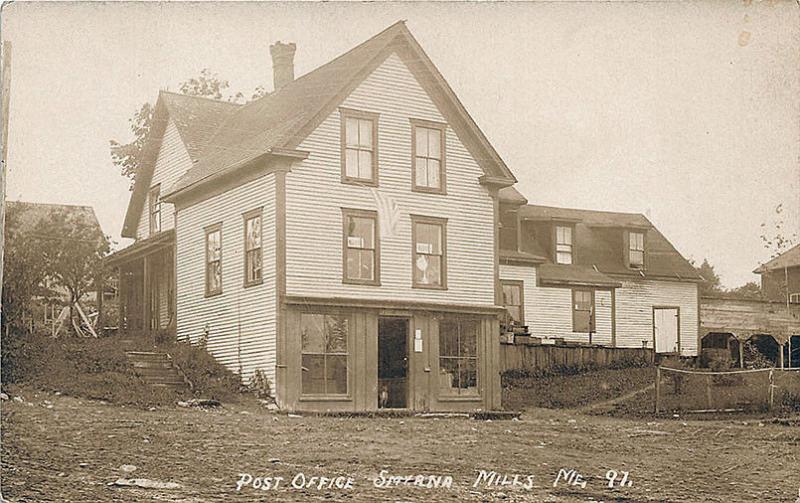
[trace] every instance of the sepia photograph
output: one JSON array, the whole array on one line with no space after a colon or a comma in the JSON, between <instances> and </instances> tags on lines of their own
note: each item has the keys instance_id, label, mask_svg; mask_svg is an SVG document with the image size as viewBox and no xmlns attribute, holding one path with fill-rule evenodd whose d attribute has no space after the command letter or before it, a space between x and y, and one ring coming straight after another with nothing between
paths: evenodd
<instances>
[{"instance_id":1,"label":"sepia photograph","mask_svg":"<svg viewBox=\"0 0 800 503\"><path fill-rule=\"evenodd\" d=\"M800 502L800 2L795 0L585 1L260 2L256 1L3 2L0 8L1 149L0 210L0 502L523 502Z\"/></svg>"}]
</instances>

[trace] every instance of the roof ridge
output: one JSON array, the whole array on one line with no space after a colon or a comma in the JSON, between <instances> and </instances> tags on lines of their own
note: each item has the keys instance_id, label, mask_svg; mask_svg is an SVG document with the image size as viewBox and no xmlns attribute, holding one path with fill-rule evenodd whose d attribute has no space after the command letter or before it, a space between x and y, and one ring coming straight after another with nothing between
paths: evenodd
<instances>
[{"instance_id":1,"label":"roof ridge","mask_svg":"<svg viewBox=\"0 0 800 503\"><path fill-rule=\"evenodd\" d=\"M594 213L614 214L619 215L639 216L643 217L647 219L646 215L642 213L638 212L625 212L605 210L600 210L581 208L558 206L545 205L533 204L527 204L526 207L552 209L559 210L578 211Z\"/></svg>"},{"instance_id":2,"label":"roof ridge","mask_svg":"<svg viewBox=\"0 0 800 503\"><path fill-rule=\"evenodd\" d=\"M6 204L23 204L40 206L63 207L81 208L93 210L93 206L89 205L80 204L64 203L47 203L28 201L10 200L6 200Z\"/></svg>"},{"instance_id":3,"label":"roof ridge","mask_svg":"<svg viewBox=\"0 0 800 503\"><path fill-rule=\"evenodd\" d=\"M229 105L239 107L246 105L228 101L219 100L204 96L191 95L178 92L161 89L158 94L168 94L181 97L202 100L210 101L214 103Z\"/></svg>"},{"instance_id":4,"label":"roof ridge","mask_svg":"<svg viewBox=\"0 0 800 503\"><path fill-rule=\"evenodd\" d=\"M256 99L243 104L238 108L242 112L257 105L267 99L278 99L292 86L321 70L332 65L343 58L382 35L388 32L398 26L405 26L405 20L400 20L391 25L368 39L352 47L343 53L298 77L291 81L287 85ZM212 136L210 144L213 143L213 139L217 137L218 133L224 129L228 122L234 120L236 114L232 114L223 121L217 128ZM236 145L246 142L248 138L242 138Z\"/></svg>"}]
</instances>

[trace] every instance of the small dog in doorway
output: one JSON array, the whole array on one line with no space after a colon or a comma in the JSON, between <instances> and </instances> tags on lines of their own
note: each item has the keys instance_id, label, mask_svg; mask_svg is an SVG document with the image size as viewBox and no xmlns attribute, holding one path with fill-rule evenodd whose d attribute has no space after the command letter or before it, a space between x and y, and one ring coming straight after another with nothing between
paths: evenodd
<instances>
[{"instance_id":1,"label":"small dog in doorway","mask_svg":"<svg viewBox=\"0 0 800 503\"><path fill-rule=\"evenodd\" d=\"M386 385L383 385L379 394L379 407L381 408L385 408L388 404L389 397L388 388Z\"/></svg>"}]
</instances>

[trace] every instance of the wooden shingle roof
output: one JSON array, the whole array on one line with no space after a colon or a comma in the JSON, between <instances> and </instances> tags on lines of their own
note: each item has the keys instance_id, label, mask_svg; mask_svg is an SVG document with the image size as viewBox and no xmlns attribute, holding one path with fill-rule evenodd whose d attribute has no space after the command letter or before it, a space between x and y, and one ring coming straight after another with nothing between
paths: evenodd
<instances>
[{"instance_id":1,"label":"wooden shingle roof","mask_svg":"<svg viewBox=\"0 0 800 503\"><path fill-rule=\"evenodd\" d=\"M591 266L602 274L623 275L650 278L663 278L675 280L698 281L704 280L696 270L652 224L644 215L639 214L528 205L519 209L519 216L523 221L556 223L562 222L574 225L575 231L573 238L575 266ZM641 272L627 267L624 261L623 237L621 231L627 229L645 233L645 269ZM534 253L548 257L548 262L552 263L552 253L548 253L549 247L534 235L523 232L524 247ZM562 271L558 274L566 274Z\"/></svg>"},{"instance_id":2,"label":"wooden shingle roof","mask_svg":"<svg viewBox=\"0 0 800 503\"><path fill-rule=\"evenodd\" d=\"M761 274L772 270L779 269L796 267L800 266L800 243L792 248L783 253L762 265L753 271L754 273Z\"/></svg>"},{"instance_id":3,"label":"wooden shingle roof","mask_svg":"<svg viewBox=\"0 0 800 503\"><path fill-rule=\"evenodd\" d=\"M273 93L249 103L232 113L220 126L200 155L200 161L179 179L164 197L168 199L225 171L254 162L271 153L291 151L320 123L324 120L353 89L393 52L397 52L429 93L459 136L484 170L486 177L506 185L514 183L516 179L491 145L402 21L395 24L326 64L287 84Z\"/></svg>"}]
</instances>

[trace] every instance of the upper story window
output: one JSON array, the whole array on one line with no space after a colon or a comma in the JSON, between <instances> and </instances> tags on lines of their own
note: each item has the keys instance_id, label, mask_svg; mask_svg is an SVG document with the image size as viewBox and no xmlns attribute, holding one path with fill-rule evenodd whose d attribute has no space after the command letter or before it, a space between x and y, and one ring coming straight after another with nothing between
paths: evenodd
<instances>
[{"instance_id":1,"label":"upper story window","mask_svg":"<svg viewBox=\"0 0 800 503\"><path fill-rule=\"evenodd\" d=\"M793 304L800 304L800 293L791 293L789 296L789 302Z\"/></svg>"},{"instance_id":2,"label":"upper story window","mask_svg":"<svg viewBox=\"0 0 800 503\"><path fill-rule=\"evenodd\" d=\"M221 231L221 224L216 224L205 228L205 292L206 296L216 295L222 293L221 272L222 274L221 263L222 254Z\"/></svg>"},{"instance_id":3,"label":"upper story window","mask_svg":"<svg viewBox=\"0 0 800 503\"><path fill-rule=\"evenodd\" d=\"M412 286L418 288L446 289L446 220L429 217L412 216L412 243L413 277Z\"/></svg>"},{"instance_id":4,"label":"upper story window","mask_svg":"<svg viewBox=\"0 0 800 503\"><path fill-rule=\"evenodd\" d=\"M343 209L343 282L348 283L371 284L379 284L379 239L377 229L378 222L376 213L371 211Z\"/></svg>"},{"instance_id":5,"label":"upper story window","mask_svg":"<svg viewBox=\"0 0 800 503\"><path fill-rule=\"evenodd\" d=\"M644 232L628 232L628 263L629 267L637 269L644 269Z\"/></svg>"},{"instance_id":6,"label":"upper story window","mask_svg":"<svg viewBox=\"0 0 800 503\"><path fill-rule=\"evenodd\" d=\"M573 228L570 226L564 226L558 225L555 229L556 239L555 252L557 264L573 264Z\"/></svg>"},{"instance_id":7,"label":"upper story window","mask_svg":"<svg viewBox=\"0 0 800 503\"><path fill-rule=\"evenodd\" d=\"M301 387L303 395L338 395L343 396L348 394L348 353L349 319L345 316L311 313L303 313L300 318L301 351L302 367Z\"/></svg>"},{"instance_id":8,"label":"upper story window","mask_svg":"<svg viewBox=\"0 0 800 503\"><path fill-rule=\"evenodd\" d=\"M244 241L245 245L244 258L244 285L248 286L261 283L263 281L262 232L262 210L260 208L244 214Z\"/></svg>"},{"instance_id":9,"label":"upper story window","mask_svg":"<svg viewBox=\"0 0 800 503\"><path fill-rule=\"evenodd\" d=\"M378 141L378 114L346 109L340 109L341 119L342 181L346 183L377 185L378 179L377 149Z\"/></svg>"},{"instance_id":10,"label":"upper story window","mask_svg":"<svg viewBox=\"0 0 800 503\"><path fill-rule=\"evenodd\" d=\"M412 189L416 191L438 193L445 193L445 137L446 125L428 121L412 119L412 140L413 182Z\"/></svg>"},{"instance_id":11,"label":"upper story window","mask_svg":"<svg viewBox=\"0 0 800 503\"><path fill-rule=\"evenodd\" d=\"M581 332L588 333L594 331L594 321L595 303L594 292L591 290L573 290L572 294L573 306L573 332Z\"/></svg>"},{"instance_id":12,"label":"upper story window","mask_svg":"<svg viewBox=\"0 0 800 503\"><path fill-rule=\"evenodd\" d=\"M503 296L503 304L508 312L511 319L517 324L524 324L523 291L523 281L501 281Z\"/></svg>"},{"instance_id":13,"label":"upper story window","mask_svg":"<svg viewBox=\"0 0 800 503\"><path fill-rule=\"evenodd\" d=\"M161 231L161 210L160 189L160 185L156 185L150 189L148 195L149 231L151 235Z\"/></svg>"}]
</instances>

